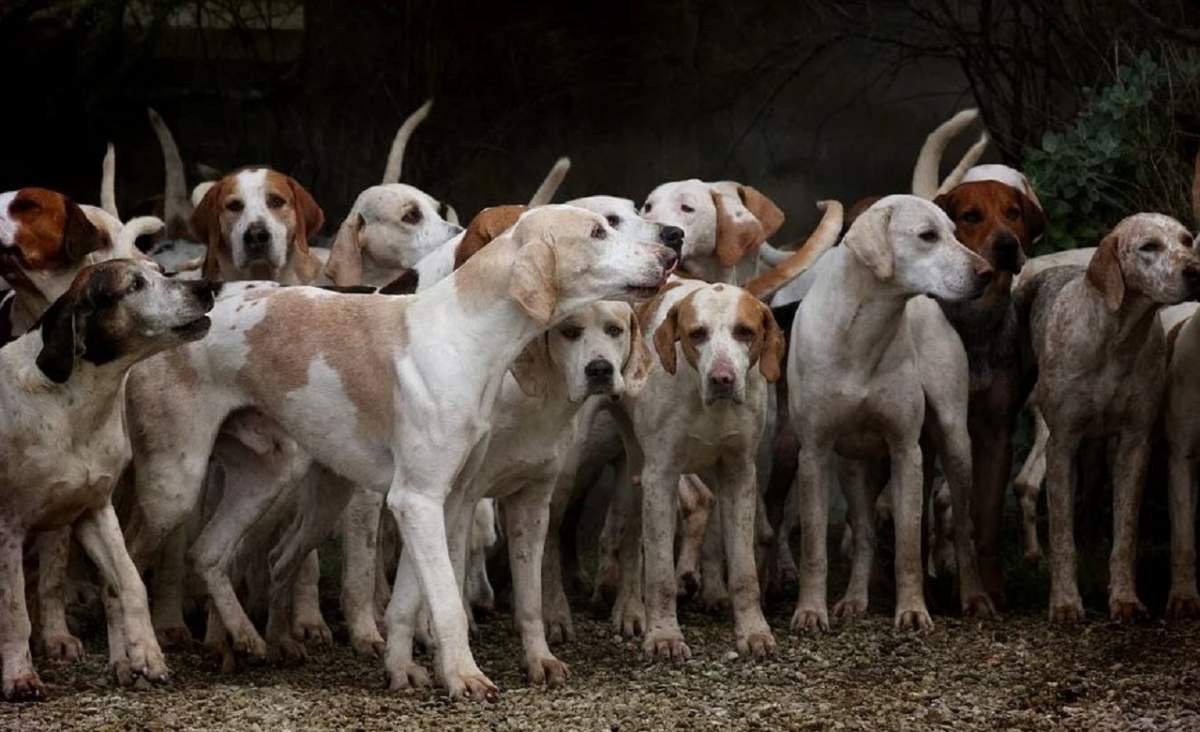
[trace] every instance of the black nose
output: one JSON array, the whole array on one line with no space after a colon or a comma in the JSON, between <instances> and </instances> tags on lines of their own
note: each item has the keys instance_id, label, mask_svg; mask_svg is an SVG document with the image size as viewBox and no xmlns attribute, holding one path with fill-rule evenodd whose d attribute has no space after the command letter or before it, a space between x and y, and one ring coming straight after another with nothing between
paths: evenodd
<instances>
[{"instance_id":1,"label":"black nose","mask_svg":"<svg viewBox=\"0 0 1200 732\"><path fill-rule=\"evenodd\" d=\"M588 363L584 368L585 375L589 382L611 381L614 374L614 365L605 359L597 359Z\"/></svg>"},{"instance_id":2,"label":"black nose","mask_svg":"<svg viewBox=\"0 0 1200 732\"><path fill-rule=\"evenodd\" d=\"M1019 243L1013 235L1003 235L994 242L993 253L994 265L997 270L1015 274L1019 273Z\"/></svg>"},{"instance_id":3,"label":"black nose","mask_svg":"<svg viewBox=\"0 0 1200 732\"><path fill-rule=\"evenodd\" d=\"M1187 265L1183 272L1184 279L1189 289L1193 294L1200 295L1200 265Z\"/></svg>"},{"instance_id":4,"label":"black nose","mask_svg":"<svg viewBox=\"0 0 1200 732\"><path fill-rule=\"evenodd\" d=\"M247 254L252 258L265 254L270 240L270 233L265 224L257 222L250 225L246 230L243 237L243 241Z\"/></svg>"},{"instance_id":5,"label":"black nose","mask_svg":"<svg viewBox=\"0 0 1200 732\"><path fill-rule=\"evenodd\" d=\"M660 230L659 237L660 242L667 246L677 253L681 251L684 237L684 233L681 228L673 226L662 226Z\"/></svg>"},{"instance_id":6,"label":"black nose","mask_svg":"<svg viewBox=\"0 0 1200 732\"><path fill-rule=\"evenodd\" d=\"M186 283L192 290L195 296L205 305L206 309L210 309L213 305L216 295L220 292L223 283L219 281L209 280L197 280Z\"/></svg>"}]
</instances>

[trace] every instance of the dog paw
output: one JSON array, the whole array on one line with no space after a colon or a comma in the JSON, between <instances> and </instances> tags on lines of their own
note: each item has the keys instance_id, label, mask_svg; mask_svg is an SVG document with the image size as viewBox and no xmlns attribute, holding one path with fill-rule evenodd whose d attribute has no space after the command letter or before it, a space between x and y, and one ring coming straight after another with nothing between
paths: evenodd
<instances>
[{"instance_id":1,"label":"dog paw","mask_svg":"<svg viewBox=\"0 0 1200 732\"><path fill-rule=\"evenodd\" d=\"M690 659L691 655L690 649L683 640L682 635L675 631L662 631L648 634L643 643L643 650L648 657L655 660L681 662Z\"/></svg>"},{"instance_id":2,"label":"dog paw","mask_svg":"<svg viewBox=\"0 0 1200 732\"><path fill-rule=\"evenodd\" d=\"M410 689L418 689L429 688L433 685L429 672L417 663L409 662L401 665L400 669L396 671L388 671L388 690L393 691L400 691Z\"/></svg>"},{"instance_id":3,"label":"dog paw","mask_svg":"<svg viewBox=\"0 0 1200 732\"><path fill-rule=\"evenodd\" d=\"M79 660L83 655L84 649L80 639L68 633L54 634L43 637L42 641L44 653L47 658L54 661L71 662Z\"/></svg>"},{"instance_id":4,"label":"dog paw","mask_svg":"<svg viewBox=\"0 0 1200 732\"><path fill-rule=\"evenodd\" d=\"M1039 545L1034 545L1036 546L1027 547L1023 554L1024 561L1029 564L1036 565L1040 563L1043 557L1042 551Z\"/></svg>"},{"instance_id":5,"label":"dog paw","mask_svg":"<svg viewBox=\"0 0 1200 732\"><path fill-rule=\"evenodd\" d=\"M642 635L645 627L645 613L644 606L638 601L620 601L614 605L612 619L614 630L626 638L633 638Z\"/></svg>"},{"instance_id":6,"label":"dog paw","mask_svg":"<svg viewBox=\"0 0 1200 732\"><path fill-rule=\"evenodd\" d=\"M833 606L832 611L834 617L840 620L852 620L864 617L867 611L868 601L866 597L855 597L845 596Z\"/></svg>"},{"instance_id":7,"label":"dog paw","mask_svg":"<svg viewBox=\"0 0 1200 732\"><path fill-rule=\"evenodd\" d=\"M218 641L209 641L204 644L204 653L209 663L223 674L233 673L237 669L235 655L231 646L226 640L222 639Z\"/></svg>"},{"instance_id":8,"label":"dog paw","mask_svg":"<svg viewBox=\"0 0 1200 732\"><path fill-rule=\"evenodd\" d=\"M447 692L451 699L475 701L495 701L499 695L499 688L481 673L472 673L470 674L455 674L448 676L446 686Z\"/></svg>"},{"instance_id":9,"label":"dog paw","mask_svg":"<svg viewBox=\"0 0 1200 732\"><path fill-rule=\"evenodd\" d=\"M1172 592L1168 600L1166 608L1166 617L1173 620L1200 617L1200 596L1190 593L1178 593Z\"/></svg>"},{"instance_id":10,"label":"dog paw","mask_svg":"<svg viewBox=\"0 0 1200 732\"><path fill-rule=\"evenodd\" d=\"M301 642L310 642L319 645L332 645L332 632L322 617L309 620L298 620L293 625L292 632L294 637Z\"/></svg>"},{"instance_id":11,"label":"dog paw","mask_svg":"<svg viewBox=\"0 0 1200 732\"><path fill-rule=\"evenodd\" d=\"M998 614L990 596L983 591L962 597L962 612L965 617L987 618L996 617Z\"/></svg>"},{"instance_id":12,"label":"dog paw","mask_svg":"<svg viewBox=\"0 0 1200 732\"><path fill-rule=\"evenodd\" d=\"M32 702L45 700L47 695L47 688L33 669L26 672L19 673L10 678L4 679L3 688L3 694L5 699L12 702Z\"/></svg>"},{"instance_id":13,"label":"dog paw","mask_svg":"<svg viewBox=\"0 0 1200 732\"><path fill-rule=\"evenodd\" d=\"M701 600L701 606L704 611L711 614L722 616L726 616L732 614L732 604L731 599L728 594L714 593L702 593Z\"/></svg>"},{"instance_id":14,"label":"dog paw","mask_svg":"<svg viewBox=\"0 0 1200 732\"><path fill-rule=\"evenodd\" d=\"M111 677L118 686L123 687L131 686L134 682L135 678L130 662L126 657L116 660L109 659L108 670Z\"/></svg>"},{"instance_id":15,"label":"dog paw","mask_svg":"<svg viewBox=\"0 0 1200 732\"><path fill-rule=\"evenodd\" d=\"M386 643L382 637L376 632L373 636L367 635L356 635L351 637L351 644L355 653L362 656L378 658L383 658L386 647Z\"/></svg>"},{"instance_id":16,"label":"dog paw","mask_svg":"<svg viewBox=\"0 0 1200 732\"><path fill-rule=\"evenodd\" d=\"M230 631L234 652L239 655L251 657L257 659L264 659L267 655L267 644L253 627L249 627L235 631Z\"/></svg>"},{"instance_id":17,"label":"dog paw","mask_svg":"<svg viewBox=\"0 0 1200 732\"><path fill-rule=\"evenodd\" d=\"M897 631L906 631L929 632L933 630L933 622L926 608L922 607L906 608L897 608L894 625Z\"/></svg>"},{"instance_id":18,"label":"dog paw","mask_svg":"<svg viewBox=\"0 0 1200 732\"><path fill-rule=\"evenodd\" d=\"M1083 622L1085 618L1084 612L1081 601L1077 598L1052 602L1049 609L1049 619L1052 623L1069 624L1074 624Z\"/></svg>"},{"instance_id":19,"label":"dog paw","mask_svg":"<svg viewBox=\"0 0 1200 732\"><path fill-rule=\"evenodd\" d=\"M736 638L736 649L740 655L749 655L759 659L773 656L776 650L776 642L772 634L768 631L750 633L743 637Z\"/></svg>"},{"instance_id":20,"label":"dog paw","mask_svg":"<svg viewBox=\"0 0 1200 732\"><path fill-rule=\"evenodd\" d=\"M567 613L559 617L545 619L547 639L549 643L555 645L567 643L573 641L575 637L571 615Z\"/></svg>"},{"instance_id":21,"label":"dog paw","mask_svg":"<svg viewBox=\"0 0 1200 732\"><path fill-rule=\"evenodd\" d=\"M284 637L273 641L270 645L270 656L279 664L285 666L297 665L307 660L307 650L303 644L292 638Z\"/></svg>"},{"instance_id":22,"label":"dog paw","mask_svg":"<svg viewBox=\"0 0 1200 732\"><path fill-rule=\"evenodd\" d=\"M155 629L156 635L161 647L167 649L186 649L191 647L194 643L194 639L189 629L183 625L173 625Z\"/></svg>"},{"instance_id":23,"label":"dog paw","mask_svg":"<svg viewBox=\"0 0 1200 732\"><path fill-rule=\"evenodd\" d=\"M791 628L793 632L824 630L829 631L828 611L823 607L798 607L794 613L791 622Z\"/></svg>"},{"instance_id":24,"label":"dog paw","mask_svg":"<svg viewBox=\"0 0 1200 732\"><path fill-rule=\"evenodd\" d=\"M162 683L169 680L170 673L163 654L155 639L151 635L151 640L140 642L131 641L128 645L127 652L131 671L135 675L155 683Z\"/></svg>"},{"instance_id":25,"label":"dog paw","mask_svg":"<svg viewBox=\"0 0 1200 732\"><path fill-rule=\"evenodd\" d=\"M1129 623L1149 616L1149 612L1146 606L1135 596L1117 597L1110 598L1109 605L1111 619L1116 621Z\"/></svg>"},{"instance_id":26,"label":"dog paw","mask_svg":"<svg viewBox=\"0 0 1200 732\"><path fill-rule=\"evenodd\" d=\"M686 598L692 597L701 590L701 579L699 573L693 570L681 572L676 576L677 597Z\"/></svg>"},{"instance_id":27,"label":"dog paw","mask_svg":"<svg viewBox=\"0 0 1200 732\"><path fill-rule=\"evenodd\" d=\"M555 687L564 684L570 676L569 668L566 664L551 656L527 660L527 671L531 685Z\"/></svg>"}]
</instances>

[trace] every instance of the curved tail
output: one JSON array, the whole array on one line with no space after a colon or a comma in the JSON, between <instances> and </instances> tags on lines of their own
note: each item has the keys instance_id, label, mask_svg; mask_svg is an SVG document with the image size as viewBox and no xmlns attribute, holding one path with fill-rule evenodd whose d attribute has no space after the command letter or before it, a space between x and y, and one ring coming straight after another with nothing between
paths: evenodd
<instances>
[{"instance_id":1,"label":"curved tail","mask_svg":"<svg viewBox=\"0 0 1200 732\"><path fill-rule=\"evenodd\" d=\"M835 200L825 200L817 203L818 208L824 211L824 215L816 228L805 243L780 264L746 283L743 288L757 298L765 300L781 287L797 277L812 266L822 254L835 244L842 230L844 213L842 204Z\"/></svg>"},{"instance_id":2,"label":"curved tail","mask_svg":"<svg viewBox=\"0 0 1200 732\"><path fill-rule=\"evenodd\" d=\"M954 169L943 180L937 191L938 195L948 192L960 184L966 174L979 160L986 148L989 141L989 137L986 131L980 134L980 139L968 149Z\"/></svg>"},{"instance_id":3,"label":"curved tail","mask_svg":"<svg viewBox=\"0 0 1200 732\"><path fill-rule=\"evenodd\" d=\"M530 200L528 206L532 207L544 205L550 203L564 179L570 168L570 159L564 156L559 158L552 167Z\"/></svg>"},{"instance_id":4,"label":"curved tail","mask_svg":"<svg viewBox=\"0 0 1200 732\"><path fill-rule=\"evenodd\" d=\"M403 160L405 149L409 139L416 128L428 116L434 100L430 99L408 117L400 127L393 141L387 160L381 184L399 183L400 179Z\"/></svg>"},{"instance_id":5,"label":"curved tail","mask_svg":"<svg viewBox=\"0 0 1200 732\"><path fill-rule=\"evenodd\" d=\"M773 267L783 263L792 253L792 252L774 247L765 241L759 249L759 257L769 265Z\"/></svg>"},{"instance_id":6,"label":"curved tail","mask_svg":"<svg viewBox=\"0 0 1200 732\"><path fill-rule=\"evenodd\" d=\"M102 163L102 176L100 190L100 197L101 209L118 219L120 218L115 197L115 149L113 143L109 142Z\"/></svg>"},{"instance_id":7,"label":"curved tail","mask_svg":"<svg viewBox=\"0 0 1200 732\"><path fill-rule=\"evenodd\" d=\"M912 187L912 194L928 199L936 197L939 186L939 170L942 157L947 144L977 119L979 110L972 108L961 111L945 122L928 135L921 149L913 172Z\"/></svg>"},{"instance_id":8,"label":"curved tail","mask_svg":"<svg viewBox=\"0 0 1200 732\"><path fill-rule=\"evenodd\" d=\"M164 219L170 228L170 235L175 236L181 232L186 234L193 207L188 197L183 163L174 138L161 116L153 108L147 108L148 117L160 144L164 160L165 172Z\"/></svg>"},{"instance_id":9,"label":"curved tail","mask_svg":"<svg viewBox=\"0 0 1200 732\"><path fill-rule=\"evenodd\" d=\"M123 225L117 237L116 249L125 256L137 251L136 240L139 236L156 234L166 226L162 220L153 216L134 217Z\"/></svg>"}]
</instances>

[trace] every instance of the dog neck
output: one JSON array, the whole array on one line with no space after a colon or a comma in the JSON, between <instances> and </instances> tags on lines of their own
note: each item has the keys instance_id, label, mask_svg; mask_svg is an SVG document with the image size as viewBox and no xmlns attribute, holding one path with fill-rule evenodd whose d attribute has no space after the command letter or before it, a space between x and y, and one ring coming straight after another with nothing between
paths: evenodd
<instances>
[{"instance_id":1,"label":"dog neck","mask_svg":"<svg viewBox=\"0 0 1200 732\"><path fill-rule=\"evenodd\" d=\"M1117 312L1109 310L1101 293L1080 277L1079 282L1085 293L1084 301L1087 309L1085 322L1095 324L1094 337L1088 339L1110 353L1137 350L1152 336L1161 331L1156 319L1160 310L1168 306L1154 301L1140 293L1127 291Z\"/></svg>"},{"instance_id":2,"label":"dog neck","mask_svg":"<svg viewBox=\"0 0 1200 732\"><path fill-rule=\"evenodd\" d=\"M96 365L77 355L70 375L66 382L59 384L49 379L37 365L36 361L44 346L41 330L36 329L23 335L4 349L4 370L17 375L14 381L30 394L43 394L55 400L67 400L71 406L71 423L89 431L115 410L124 410L124 387L128 371L139 359L127 357Z\"/></svg>"},{"instance_id":3,"label":"dog neck","mask_svg":"<svg viewBox=\"0 0 1200 732\"><path fill-rule=\"evenodd\" d=\"M812 302L808 323L815 323L828 338L823 340L821 349L829 360L848 360L854 363L875 365L889 346L902 325L906 304L914 295L891 282L878 280L874 273L842 246L829 252L826 257L831 255L829 268L821 273L803 304Z\"/></svg>"}]
</instances>

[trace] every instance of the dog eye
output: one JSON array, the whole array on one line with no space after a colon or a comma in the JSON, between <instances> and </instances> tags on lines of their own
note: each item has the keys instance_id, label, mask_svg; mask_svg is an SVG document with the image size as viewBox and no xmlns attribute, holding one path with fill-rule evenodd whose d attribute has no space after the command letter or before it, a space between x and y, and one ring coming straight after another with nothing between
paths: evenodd
<instances>
[{"instance_id":1,"label":"dog eye","mask_svg":"<svg viewBox=\"0 0 1200 732\"><path fill-rule=\"evenodd\" d=\"M276 194L271 194L267 196L266 202L269 209L280 209L286 202L284 198Z\"/></svg>"},{"instance_id":2,"label":"dog eye","mask_svg":"<svg viewBox=\"0 0 1200 732\"><path fill-rule=\"evenodd\" d=\"M607 235L604 227L600 224L595 224L589 236L593 239L601 240L605 239Z\"/></svg>"},{"instance_id":3,"label":"dog eye","mask_svg":"<svg viewBox=\"0 0 1200 732\"><path fill-rule=\"evenodd\" d=\"M1158 251L1163 247L1162 243L1156 240L1150 240L1145 242L1139 246L1139 251L1150 253Z\"/></svg>"},{"instance_id":4,"label":"dog eye","mask_svg":"<svg viewBox=\"0 0 1200 732\"><path fill-rule=\"evenodd\" d=\"M695 344L699 344L705 342L708 338L708 330L703 327L699 327L690 331L688 334L689 339Z\"/></svg>"},{"instance_id":5,"label":"dog eye","mask_svg":"<svg viewBox=\"0 0 1200 732\"><path fill-rule=\"evenodd\" d=\"M927 230L918 235L921 240L931 244L939 240L939 235L936 230Z\"/></svg>"},{"instance_id":6,"label":"dog eye","mask_svg":"<svg viewBox=\"0 0 1200 732\"><path fill-rule=\"evenodd\" d=\"M583 329L577 326L569 326L560 330L560 334L566 339L570 341L578 340L583 335Z\"/></svg>"},{"instance_id":7,"label":"dog eye","mask_svg":"<svg viewBox=\"0 0 1200 732\"><path fill-rule=\"evenodd\" d=\"M240 212L244 210L244 203L240 200L236 199L228 200L225 205L226 210L235 213Z\"/></svg>"},{"instance_id":8,"label":"dog eye","mask_svg":"<svg viewBox=\"0 0 1200 732\"><path fill-rule=\"evenodd\" d=\"M402 222L409 224L418 224L422 219L422 213L418 208L414 207L407 211L402 218Z\"/></svg>"},{"instance_id":9,"label":"dog eye","mask_svg":"<svg viewBox=\"0 0 1200 732\"><path fill-rule=\"evenodd\" d=\"M28 198L21 198L13 201L9 207L10 214L19 214L35 210L39 208L39 204L35 200Z\"/></svg>"},{"instance_id":10,"label":"dog eye","mask_svg":"<svg viewBox=\"0 0 1200 732\"><path fill-rule=\"evenodd\" d=\"M1020 218L1021 213L1020 209L1015 207L1011 207L1006 210L1005 213L1006 218L1013 220Z\"/></svg>"},{"instance_id":11,"label":"dog eye","mask_svg":"<svg viewBox=\"0 0 1200 732\"><path fill-rule=\"evenodd\" d=\"M691 206L684 204L682 204L680 208L685 213L693 213L695 209Z\"/></svg>"},{"instance_id":12,"label":"dog eye","mask_svg":"<svg viewBox=\"0 0 1200 732\"><path fill-rule=\"evenodd\" d=\"M966 212L961 216L961 220L966 223L975 224L979 223L983 221L983 214L977 210L971 210Z\"/></svg>"},{"instance_id":13,"label":"dog eye","mask_svg":"<svg viewBox=\"0 0 1200 732\"><path fill-rule=\"evenodd\" d=\"M135 275L128 289L131 292L135 292L142 289L145 286L146 282L145 278L140 275Z\"/></svg>"},{"instance_id":14,"label":"dog eye","mask_svg":"<svg viewBox=\"0 0 1200 732\"><path fill-rule=\"evenodd\" d=\"M620 225L621 221L620 217L611 214L606 216L606 220L611 227L616 228Z\"/></svg>"},{"instance_id":15,"label":"dog eye","mask_svg":"<svg viewBox=\"0 0 1200 732\"><path fill-rule=\"evenodd\" d=\"M605 327L604 332L609 336L613 338L617 338L624 334L624 330L621 326L614 324L610 324Z\"/></svg>"},{"instance_id":16,"label":"dog eye","mask_svg":"<svg viewBox=\"0 0 1200 732\"><path fill-rule=\"evenodd\" d=\"M748 342L753 340L755 336L755 332L751 327L744 325L736 325L733 330L733 337L737 340L743 342Z\"/></svg>"},{"instance_id":17,"label":"dog eye","mask_svg":"<svg viewBox=\"0 0 1200 732\"><path fill-rule=\"evenodd\" d=\"M642 209L644 213L646 213L650 212L652 208L652 204L648 201L646 202L645 202Z\"/></svg>"}]
</instances>

